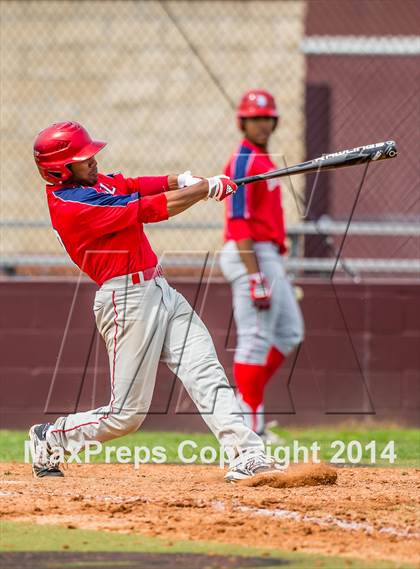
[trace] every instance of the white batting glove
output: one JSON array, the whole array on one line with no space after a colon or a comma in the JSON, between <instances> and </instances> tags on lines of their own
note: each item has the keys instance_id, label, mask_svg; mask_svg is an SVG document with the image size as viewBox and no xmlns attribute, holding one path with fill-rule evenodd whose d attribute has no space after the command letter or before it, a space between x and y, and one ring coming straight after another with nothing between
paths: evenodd
<instances>
[{"instance_id":1,"label":"white batting glove","mask_svg":"<svg viewBox=\"0 0 420 569\"><path fill-rule=\"evenodd\" d=\"M183 173L178 175L177 179L177 183L179 188L182 188L194 185L202 180L202 178L192 176L192 175L191 171L186 171Z\"/></svg>"}]
</instances>

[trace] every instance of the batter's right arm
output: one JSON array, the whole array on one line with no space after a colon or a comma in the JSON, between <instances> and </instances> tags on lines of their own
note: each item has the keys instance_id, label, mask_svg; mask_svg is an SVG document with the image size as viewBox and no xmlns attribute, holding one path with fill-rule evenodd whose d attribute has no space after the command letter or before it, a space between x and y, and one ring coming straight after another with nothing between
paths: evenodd
<instances>
[{"instance_id":1,"label":"batter's right arm","mask_svg":"<svg viewBox=\"0 0 420 569\"><path fill-rule=\"evenodd\" d=\"M208 181L204 179L192 186L178 190L174 190L165 194L167 201L167 208L169 217L172 217L184 211L200 201L206 198L209 190Z\"/></svg>"}]
</instances>

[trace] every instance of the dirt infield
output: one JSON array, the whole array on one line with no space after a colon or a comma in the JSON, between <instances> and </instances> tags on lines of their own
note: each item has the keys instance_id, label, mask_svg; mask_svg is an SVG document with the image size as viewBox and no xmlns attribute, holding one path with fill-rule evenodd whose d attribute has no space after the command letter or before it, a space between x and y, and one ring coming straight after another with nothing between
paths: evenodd
<instances>
[{"instance_id":1,"label":"dirt infield","mask_svg":"<svg viewBox=\"0 0 420 569\"><path fill-rule=\"evenodd\" d=\"M295 472L288 487L251 486L242 484L235 485L224 483L222 473L217 467L162 465L146 465L137 470L128 465L69 465L64 479L33 480L28 465L2 464L0 468L0 517L11 520L32 521L42 524L58 524L71 528L94 529L159 536L175 540L212 540L227 543L279 548L285 550L352 556L367 559L385 559L410 562L418 561L420 531L417 526L420 482L419 469L382 469L376 468L340 469L335 484L329 473L323 481L327 484L314 486L314 479L305 472L303 476ZM299 480L307 485L297 485Z\"/></svg>"}]
</instances>

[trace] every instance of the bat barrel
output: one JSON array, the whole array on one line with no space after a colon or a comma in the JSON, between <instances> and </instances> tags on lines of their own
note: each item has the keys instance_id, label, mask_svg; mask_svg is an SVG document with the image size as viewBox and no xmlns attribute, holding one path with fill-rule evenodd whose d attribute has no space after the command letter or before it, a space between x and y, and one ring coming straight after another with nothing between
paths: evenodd
<instances>
[{"instance_id":1,"label":"bat barrel","mask_svg":"<svg viewBox=\"0 0 420 569\"><path fill-rule=\"evenodd\" d=\"M289 167L257 175L240 178L233 181L238 185L275 178L298 174L309 173L325 170L331 170L365 163L393 158L398 155L395 141L391 140L389 141L371 144L329 154L325 154L318 158Z\"/></svg>"}]
</instances>

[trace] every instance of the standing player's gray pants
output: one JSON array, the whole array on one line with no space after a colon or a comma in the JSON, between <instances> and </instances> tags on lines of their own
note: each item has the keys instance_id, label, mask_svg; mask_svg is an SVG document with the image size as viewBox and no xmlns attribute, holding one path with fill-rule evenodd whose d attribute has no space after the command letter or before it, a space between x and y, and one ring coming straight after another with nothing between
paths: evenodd
<instances>
[{"instance_id":1,"label":"standing player's gray pants","mask_svg":"<svg viewBox=\"0 0 420 569\"><path fill-rule=\"evenodd\" d=\"M257 242L253 244L260 270L268 280L272 296L270 310L258 310L253 304L251 299L248 278L246 268L241 259L234 241L228 241L223 247L220 258L220 263L224 276L230 283L232 288L234 316L237 332L237 345L234 358L237 363L264 364L270 348L274 346L286 356L303 340L304 330L303 319L291 285L285 273L283 259L278 251L278 247L272 242Z\"/></svg>"},{"instance_id":2,"label":"standing player's gray pants","mask_svg":"<svg viewBox=\"0 0 420 569\"><path fill-rule=\"evenodd\" d=\"M152 398L159 360L164 361L180 378L204 419L221 444L229 450L237 447L263 449L263 442L245 424L232 390L216 354L212 340L205 326L182 295L172 288L163 277L158 277L137 285L126 286L126 276L108 280L96 294L94 309L97 326L105 341L109 356L111 375L111 401L108 406L59 418L47 436L49 443L53 446L82 449L85 441L105 441L121 436L138 429L146 417Z\"/></svg>"}]
</instances>

